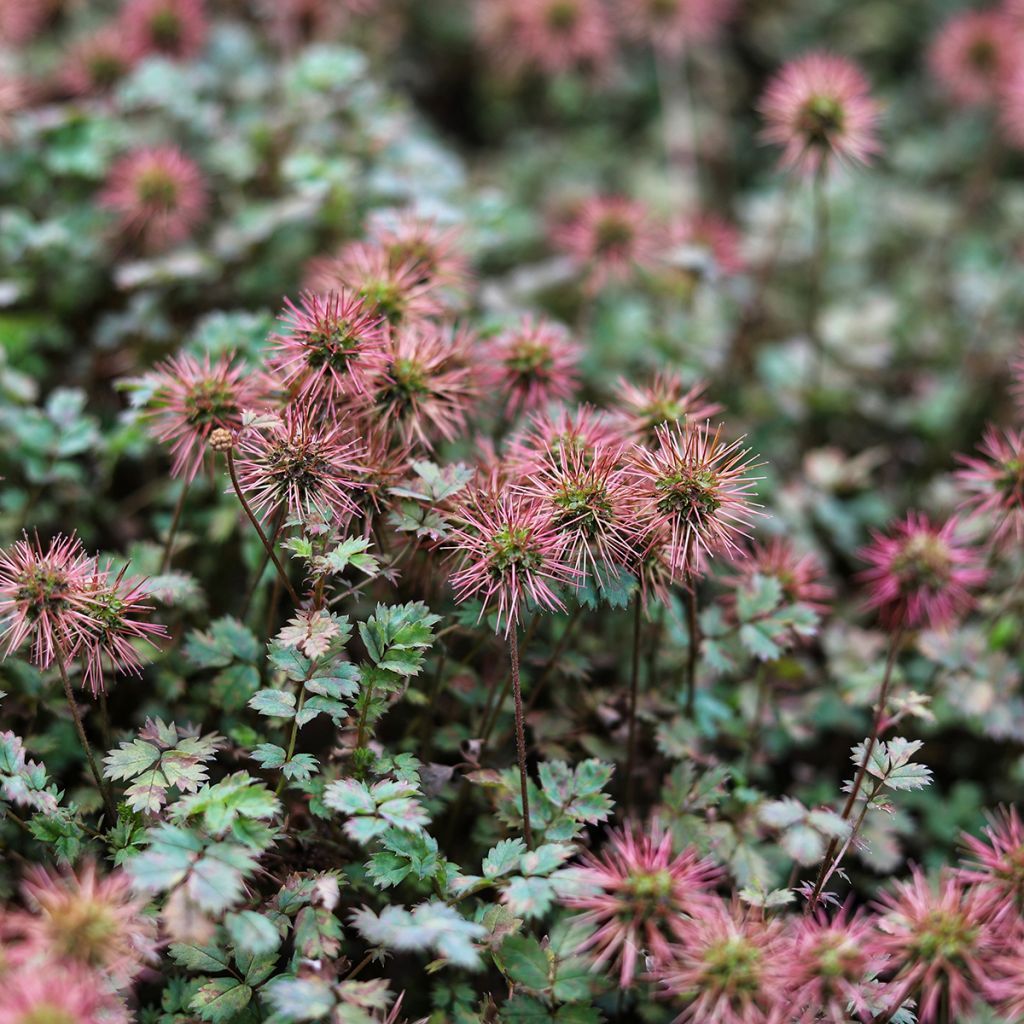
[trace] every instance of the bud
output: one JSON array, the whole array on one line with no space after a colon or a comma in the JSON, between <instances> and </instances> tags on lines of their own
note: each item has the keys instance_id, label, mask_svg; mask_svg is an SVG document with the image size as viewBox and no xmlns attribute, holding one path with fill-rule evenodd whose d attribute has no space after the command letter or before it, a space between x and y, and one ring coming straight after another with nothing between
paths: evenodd
<instances>
[{"instance_id":1,"label":"bud","mask_svg":"<svg viewBox=\"0 0 1024 1024\"><path fill-rule=\"evenodd\" d=\"M208 441L209 446L214 450L220 452L226 452L231 450L234 445L234 440L230 431L224 428L217 428L211 432Z\"/></svg>"}]
</instances>

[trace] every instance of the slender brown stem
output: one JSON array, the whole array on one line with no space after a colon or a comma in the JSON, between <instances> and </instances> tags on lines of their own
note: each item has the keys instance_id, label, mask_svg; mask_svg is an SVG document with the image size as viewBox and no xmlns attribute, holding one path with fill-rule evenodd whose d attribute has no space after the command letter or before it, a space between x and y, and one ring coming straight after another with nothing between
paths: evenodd
<instances>
[{"instance_id":1,"label":"slender brown stem","mask_svg":"<svg viewBox=\"0 0 1024 1024\"><path fill-rule=\"evenodd\" d=\"M55 660L62 680L65 696L71 713L79 740L100 793L112 827L117 821L117 811L111 795L101 775L79 713L62 655L57 650Z\"/></svg>"},{"instance_id":2,"label":"slender brown stem","mask_svg":"<svg viewBox=\"0 0 1024 1024\"><path fill-rule=\"evenodd\" d=\"M492 688L485 710L480 732L482 744L486 744L494 730L499 715L511 688L512 682L511 672L505 677L501 686L496 685ZM532 639L540 616L535 616L531 621L524 636L523 647L527 646Z\"/></svg>"},{"instance_id":3,"label":"slender brown stem","mask_svg":"<svg viewBox=\"0 0 1024 1024\"><path fill-rule=\"evenodd\" d=\"M101 729L104 745L107 750L111 749L113 745L112 730L107 699L105 691L101 690L99 694L99 700Z\"/></svg>"},{"instance_id":4,"label":"slender brown stem","mask_svg":"<svg viewBox=\"0 0 1024 1024\"><path fill-rule=\"evenodd\" d=\"M701 641L698 617L698 605L695 578L690 574L686 582L688 627L689 633L689 645L686 680L687 691L685 713L688 718L693 719L695 710L696 676Z\"/></svg>"},{"instance_id":5,"label":"slender brown stem","mask_svg":"<svg viewBox=\"0 0 1024 1024\"><path fill-rule=\"evenodd\" d=\"M808 318L807 331L813 347L814 375L812 379L816 382L820 379L824 357L824 347L820 329L820 314L823 298L828 250L828 209L826 185L827 179L827 163L823 160L818 167L813 180L813 234L812 265L810 269L808 295Z\"/></svg>"},{"instance_id":6,"label":"slender brown stem","mask_svg":"<svg viewBox=\"0 0 1024 1024\"><path fill-rule=\"evenodd\" d=\"M301 600L291 583L284 568L247 501L238 482L232 450L228 449L225 454L229 473L232 485L243 509L258 535L268 555L273 562L282 582L293 602L297 607L301 605Z\"/></svg>"},{"instance_id":7,"label":"slender brown stem","mask_svg":"<svg viewBox=\"0 0 1024 1024\"><path fill-rule=\"evenodd\" d=\"M262 561L252 580L238 617L244 621L247 617L251 604L270 559L269 552L265 550ZM283 528L286 516L286 509L282 506L276 521L275 529L271 537L271 546L275 547Z\"/></svg>"},{"instance_id":8,"label":"slender brown stem","mask_svg":"<svg viewBox=\"0 0 1024 1024\"><path fill-rule=\"evenodd\" d=\"M851 789L841 814L843 820L849 819L865 779L870 759L881 733L894 668L901 648L904 635L904 628L901 624L892 637L875 711L871 733ZM830 874L831 862L838 848L838 839L833 839L829 844L810 899L808 903L808 913L814 908L827 878Z\"/></svg>"},{"instance_id":9,"label":"slender brown stem","mask_svg":"<svg viewBox=\"0 0 1024 1024\"><path fill-rule=\"evenodd\" d=\"M519 766L523 816L523 826L524 838L528 849L533 850L533 841L531 825L528 792L528 781L526 763L526 751L523 706L520 682L517 629L514 624L509 633L509 647L513 695L515 704L517 757Z\"/></svg>"},{"instance_id":10,"label":"slender brown stem","mask_svg":"<svg viewBox=\"0 0 1024 1024\"><path fill-rule=\"evenodd\" d=\"M630 818L633 808L636 743L636 717L639 682L639 676L642 616L642 605L639 592L634 597L633 641L631 671L626 768L625 818Z\"/></svg>"},{"instance_id":11,"label":"slender brown stem","mask_svg":"<svg viewBox=\"0 0 1024 1024\"><path fill-rule=\"evenodd\" d=\"M183 484L176 504L166 540L161 564L160 573L166 573L170 565L174 543L191 483L187 478Z\"/></svg>"},{"instance_id":12,"label":"slender brown stem","mask_svg":"<svg viewBox=\"0 0 1024 1024\"><path fill-rule=\"evenodd\" d=\"M303 708L306 697L305 679L299 686L299 690L295 715L292 720L289 741L284 763L290 762L295 752L298 730L298 720ZM279 796L283 790L286 782L286 778L282 770L275 791L275 795Z\"/></svg>"}]
</instances>

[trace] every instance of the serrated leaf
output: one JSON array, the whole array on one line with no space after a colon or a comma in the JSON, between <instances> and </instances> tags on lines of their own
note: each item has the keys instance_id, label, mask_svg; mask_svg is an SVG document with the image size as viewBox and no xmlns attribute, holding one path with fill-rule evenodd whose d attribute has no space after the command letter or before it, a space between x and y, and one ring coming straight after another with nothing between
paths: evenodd
<instances>
[{"instance_id":1,"label":"serrated leaf","mask_svg":"<svg viewBox=\"0 0 1024 1024\"><path fill-rule=\"evenodd\" d=\"M223 1024L249 1005L252 997L252 988L232 978L216 978L203 985L189 1003L189 1008L197 1013L204 1020L216 1024Z\"/></svg>"},{"instance_id":2,"label":"serrated leaf","mask_svg":"<svg viewBox=\"0 0 1024 1024\"><path fill-rule=\"evenodd\" d=\"M253 695L248 702L249 707L268 717L290 719L295 716L296 699L294 693L273 689L263 689Z\"/></svg>"}]
</instances>

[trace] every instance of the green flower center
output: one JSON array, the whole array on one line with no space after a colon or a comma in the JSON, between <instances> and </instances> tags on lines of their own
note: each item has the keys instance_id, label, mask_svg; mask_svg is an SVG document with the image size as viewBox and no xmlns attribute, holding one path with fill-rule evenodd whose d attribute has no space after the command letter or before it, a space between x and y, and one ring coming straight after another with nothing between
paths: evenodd
<instances>
[{"instance_id":1,"label":"green flower center","mask_svg":"<svg viewBox=\"0 0 1024 1024\"><path fill-rule=\"evenodd\" d=\"M602 254L614 253L625 248L631 244L635 236L633 225L623 217L616 215L606 215L597 221L595 245L598 252Z\"/></svg>"},{"instance_id":2,"label":"green flower center","mask_svg":"<svg viewBox=\"0 0 1024 1024\"><path fill-rule=\"evenodd\" d=\"M406 303L401 289L395 282L386 280L366 281L358 291L358 295L393 325L398 324L405 316Z\"/></svg>"},{"instance_id":3,"label":"green flower center","mask_svg":"<svg viewBox=\"0 0 1024 1024\"><path fill-rule=\"evenodd\" d=\"M352 360L358 359L359 338L351 332L351 323L345 319L329 325L323 325L307 335L307 365L316 369L326 366L339 371L344 370Z\"/></svg>"},{"instance_id":4,"label":"green flower center","mask_svg":"<svg viewBox=\"0 0 1024 1024\"><path fill-rule=\"evenodd\" d=\"M489 566L491 576L496 579L501 579L513 569L521 571L537 571L543 564L543 557L532 543L530 530L524 527L514 527L506 523L494 533L489 542L490 551Z\"/></svg>"},{"instance_id":5,"label":"green flower center","mask_svg":"<svg viewBox=\"0 0 1024 1024\"><path fill-rule=\"evenodd\" d=\"M553 495L552 500L558 510L555 522L561 527L571 523L576 530L589 536L595 535L612 517L612 511L606 488L596 483L566 483L559 487Z\"/></svg>"},{"instance_id":6,"label":"green flower center","mask_svg":"<svg viewBox=\"0 0 1024 1024\"><path fill-rule=\"evenodd\" d=\"M906 541L894 560L892 568L904 593L914 592L923 589L938 590L947 584L951 575L952 563L948 547L938 538L929 534L915 534Z\"/></svg>"},{"instance_id":7,"label":"green flower center","mask_svg":"<svg viewBox=\"0 0 1024 1024\"><path fill-rule=\"evenodd\" d=\"M178 184L173 177L161 169L155 168L144 171L140 174L136 182L136 188L139 199L143 204L160 208L166 210L172 209L176 204L179 193Z\"/></svg>"},{"instance_id":8,"label":"green flower center","mask_svg":"<svg viewBox=\"0 0 1024 1024\"><path fill-rule=\"evenodd\" d=\"M16 594L16 602L30 605L31 613L37 616L59 612L68 606L69 589L66 575L43 566L34 566L18 576L18 586Z\"/></svg>"},{"instance_id":9,"label":"green flower center","mask_svg":"<svg viewBox=\"0 0 1024 1024\"><path fill-rule=\"evenodd\" d=\"M998 56L997 49L993 41L986 39L977 39L969 48L967 54L967 60L970 67L983 74L987 74L996 70L998 63Z\"/></svg>"},{"instance_id":10,"label":"green flower center","mask_svg":"<svg viewBox=\"0 0 1024 1024\"><path fill-rule=\"evenodd\" d=\"M578 4L572 0L556 0L547 7L547 21L550 28L558 32L568 32L576 26L580 17L580 10Z\"/></svg>"},{"instance_id":11,"label":"green flower center","mask_svg":"<svg viewBox=\"0 0 1024 1024\"><path fill-rule=\"evenodd\" d=\"M543 378L553 369L553 360L551 352L546 344L525 340L519 343L506 361L508 368L522 378Z\"/></svg>"},{"instance_id":12,"label":"green flower center","mask_svg":"<svg viewBox=\"0 0 1024 1024\"><path fill-rule=\"evenodd\" d=\"M714 473L706 468L692 471L680 471L658 479L655 486L660 495L657 508L661 512L667 514L676 514L686 518L695 518L701 521L709 520L721 507L722 503L717 494L717 479Z\"/></svg>"},{"instance_id":13,"label":"green flower center","mask_svg":"<svg viewBox=\"0 0 1024 1024\"><path fill-rule=\"evenodd\" d=\"M223 422L237 416L239 412L233 389L222 382L215 380L201 380L189 390L184 402L188 423L195 426L204 426Z\"/></svg>"},{"instance_id":14,"label":"green flower center","mask_svg":"<svg viewBox=\"0 0 1024 1024\"><path fill-rule=\"evenodd\" d=\"M841 103L833 97L825 95L817 95L810 98L804 105L799 114L797 127L810 146L829 147L834 136L842 131L845 121L844 111Z\"/></svg>"},{"instance_id":15,"label":"green flower center","mask_svg":"<svg viewBox=\"0 0 1024 1024\"><path fill-rule=\"evenodd\" d=\"M16 1024L77 1024L79 1017L65 1008L51 1003L40 1003L16 1017Z\"/></svg>"},{"instance_id":16,"label":"green flower center","mask_svg":"<svg viewBox=\"0 0 1024 1024\"><path fill-rule=\"evenodd\" d=\"M88 72L91 82L95 85L102 88L111 86L121 79L125 72L125 64L115 53L107 51L94 53L88 58Z\"/></svg>"},{"instance_id":17,"label":"green flower center","mask_svg":"<svg viewBox=\"0 0 1024 1024\"><path fill-rule=\"evenodd\" d=\"M149 29L153 40L159 49L172 49L180 43L183 27L182 21L177 12L170 7L165 7L154 13L149 22Z\"/></svg>"},{"instance_id":18,"label":"green flower center","mask_svg":"<svg viewBox=\"0 0 1024 1024\"><path fill-rule=\"evenodd\" d=\"M956 961L972 951L977 935L977 929L969 925L961 913L942 910L936 910L929 913L920 924L909 945L917 960L927 962L939 960Z\"/></svg>"},{"instance_id":19,"label":"green flower center","mask_svg":"<svg viewBox=\"0 0 1024 1024\"><path fill-rule=\"evenodd\" d=\"M703 956L704 966L702 975L712 988L729 991L733 996L756 994L760 990L762 954L759 949L741 937L735 936L710 944Z\"/></svg>"}]
</instances>

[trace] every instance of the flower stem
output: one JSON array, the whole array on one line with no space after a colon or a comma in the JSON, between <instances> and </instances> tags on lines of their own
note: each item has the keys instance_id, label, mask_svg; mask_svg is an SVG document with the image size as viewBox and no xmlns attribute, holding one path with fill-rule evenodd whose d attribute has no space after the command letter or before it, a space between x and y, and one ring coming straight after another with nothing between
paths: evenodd
<instances>
[{"instance_id":1,"label":"flower stem","mask_svg":"<svg viewBox=\"0 0 1024 1024\"><path fill-rule=\"evenodd\" d=\"M686 680L687 693L685 711L686 717L693 719L695 710L696 676L701 640L698 616L698 602L696 588L696 581L691 573L686 581L688 626L689 632L689 645Z\"/></svg>"},{"instance_id":2,"label":"flower stem","mask_svg":"<svg viewBox=\"0 0 1024 1024\"><path fill-rule=\"evenodd\" d=\"M509 650L511 665L512 688L515 707L516 748L519 767L522 803L524 838L528 849L533 850L533 840L530 820L524 722L522 697L520 685L519 658L517 628L514 624L509 633Z\"/></svg>"},{"instance_id":3,"label":"flower stem","mask_svg":"<svg viewBox=\"0 0 1024 1024\"><path fill-rule=\"evenodd\" d=\"M183 483L181 491L177 500L165 543L161 564L160 573L163 574L167 572L171 562L173 547L190 486L190 482L187 478Z\"/></svg>"},{"instance_id":4,"label":"flower stem","mask_svg":"<svg viewBox=\"0 0 1024 1024\"><path fill-rule=\"evenodd\" d=\"M892 636L883 677L876 705L872 729L867 745L852 787L840 816L844 821L849 819L864 782L871 756L881 734L894 667L901 648L905 628L901 625ZM838 839L833 839L826 851L808 906L808 913L814 908L824 885L831 872L831 864L838 847Z\"/></svg>"},{"instance_id":5,"label":"flower stem","mask_svg":"<svg viewBox=\"0 0 1024 1024\"><path fill-rule=\"evenodd\" d=\"M828 259L828 239L829 227L826 183L827 179L827 163L823 160L816 170L813 181L813 239L811 272L809 276L807 332L813 348L814 369L812 378L815 384L819 383L824 359L824 348L820 330L820 315L823 297L826 267Z\"/></svg>"},{"instance_id":6,"label":"flower stem","mask_svg":"<svg viewBox=\"0 0 1024 1024\"><path fill-rule=\"evenodd\" d=\"M267 553L274 564L285 588L296 606L301 606L301 600L291 583L283 566L248 503L242 491L237 478L232 450L228 449L225 454L229 473L232 485L247 516L257 533Z\"/></svg>"},{"instance_id":7,"label":"flower stem","mask_svg":"<svg viewBox=\"0 0 1024 1024\"><path fill-rule=\"evenodd\" d=\"M639 683L640 649L642 618L642 605L639 593L634 596L633 642L632 653L627 749L626 772L625 815L627 819L631 816L633 807L635 759L636 751L636 714Z\"/></svg>"},{"instance_id":8,"label":"flower stem","mask_svg":"<svg viewBox=\"0 0 1024 1024\"><path fill-rule=\"evenodd\" d=\"M74 723L79 740L88 762L90 768L101 794L105 808L110 818L111 827L117 823L117 811L111 795L101 775L79 713L62 655L59 651L55 651L55 659L62 681L65 695Z\"/></svg>"}]
</instances>

